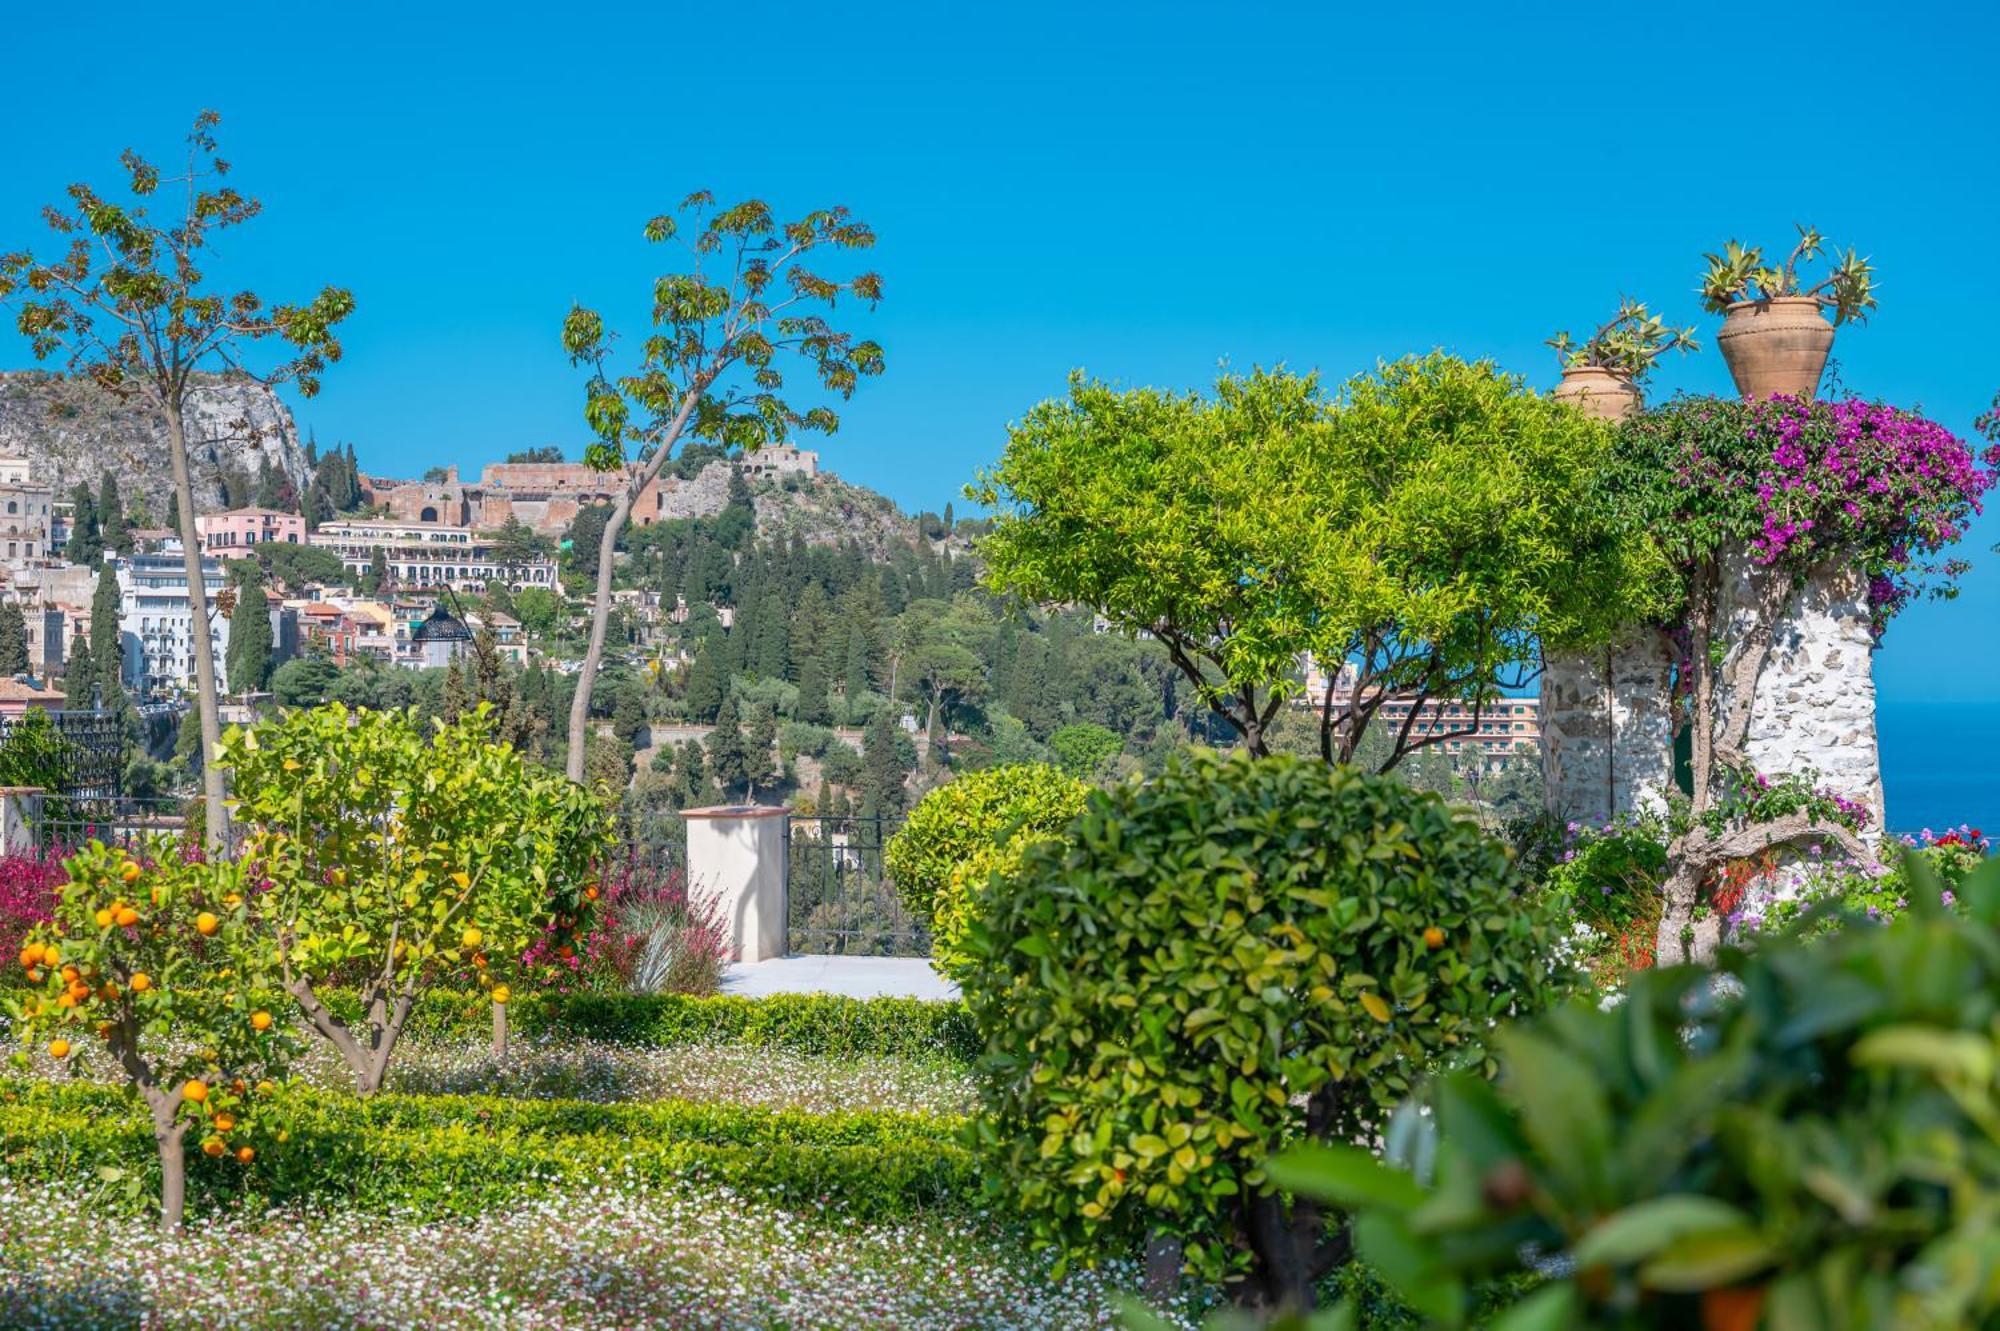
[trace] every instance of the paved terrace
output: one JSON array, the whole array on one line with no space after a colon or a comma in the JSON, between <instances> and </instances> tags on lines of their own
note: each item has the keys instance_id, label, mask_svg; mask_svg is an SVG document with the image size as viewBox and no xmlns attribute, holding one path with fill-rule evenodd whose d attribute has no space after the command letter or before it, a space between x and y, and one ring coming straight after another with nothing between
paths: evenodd
<instances>
[{"instance_id":1,"label":"paved terrace","mask_svg":"<svg viewBox=\"0 0 2000 1331\"><path fill-rule=\"evenodd\" d=\"M722 993L754 997L785 993L823 993L863 998L884 996L944 1000L957 997L957 987L937 974L926 959L916 958L813 955L733 963L726 968L721 981Z\"/></svg>"}]
</instances>

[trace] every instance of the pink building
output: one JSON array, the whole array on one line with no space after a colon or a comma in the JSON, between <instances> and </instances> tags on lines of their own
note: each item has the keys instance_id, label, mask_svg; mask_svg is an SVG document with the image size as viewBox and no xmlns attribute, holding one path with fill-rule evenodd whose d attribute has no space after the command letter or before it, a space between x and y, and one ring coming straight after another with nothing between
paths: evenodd
<instances>
[{"instance_id":1,"label":"pink building","mask_svg":"<svg viewBox=\"0 0 2000 1331\"><path fill-rule=\"evenodd\" d=\"M246 507L196 516L204 552L225 557L238 554L246 547L273 542L306 543L305 523L301 515L256 507Z\"/></svg>"}]
</instances>

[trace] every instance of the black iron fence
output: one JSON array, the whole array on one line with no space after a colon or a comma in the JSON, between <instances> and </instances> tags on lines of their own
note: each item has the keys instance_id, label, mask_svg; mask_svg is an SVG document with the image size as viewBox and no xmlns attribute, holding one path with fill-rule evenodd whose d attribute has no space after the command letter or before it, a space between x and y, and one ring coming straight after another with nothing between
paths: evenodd
<instances>
[{"instance_id":1,"label":"black iron fence","mask_svg":"<svg viewBox=\"0 0 2000 1331\"><path fill-rule=\"evenodd\" d=\"M927 929L907 910L884 870L882 848L900 822L880 816L793 817L789 820L787 870L788 949L792 954L826 955L929 956L931 948Z\"/></svg>"},{"instance_id":2,"label":"black iron fence","mask_svg":"<svg viewBox=\"0 0 2000 1331\"><path fill-rule=\"evenodd\" d=\"M35 831L36 848L44 858L62 858L95 840L109 846L134 847L149 835L180 834L189 830L191 822L191 801L183 798L140 799L121 797L83 799L49 796L43 799ZM194 814L194 826L198 829L198 814Z\"/></svg>"},{"instance_id":3,"label":"black iron fence","mask_svg":"<svg viewBox=\"0 0 2000 1331\"><path fill-rule=\"evenodd\" d=\"M14 777L51 787L51 792L77 799L113 800L122 796L125 718L119 713L97 710L63 710L44 714L54 724L53 744L30 744L41 751L25 755ZM21 730L25 717L0 718L0 747L6 746Z\"/></svg>"}]
</instances>

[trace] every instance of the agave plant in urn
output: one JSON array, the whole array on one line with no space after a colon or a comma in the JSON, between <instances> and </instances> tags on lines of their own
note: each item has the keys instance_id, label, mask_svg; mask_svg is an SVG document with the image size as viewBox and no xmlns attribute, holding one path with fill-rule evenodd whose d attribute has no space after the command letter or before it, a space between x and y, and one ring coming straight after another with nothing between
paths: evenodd
<instances>
[{"instance_id":1,"label":"agave plant in urn","mask_svg":"<svg viewBox=\"0 0 2000 1331\"><path fill-rule=\"evenodd\" d=\"M1588 415L1613 422L1636 414L1643 405L1641 385L1661 356L1674 349L1685 353L1699 348L1692 329L1671 327L1643 303L1624 298L1615 316L1579 344L1565 331L1546 341L1559 354L1563 379L1551 396L1574 404Z\"/></svg>"},{"instance_id":2,"label":"agave plant in urn","mask_svg":"<svg viewBox=\"0 0 2000 1331\"><path fill-rule=\"evenodd\" d=\"M1800 224L1798 242L1780 266L1766 264L1762 249L1729 241L1721 253L1704 255L1708 263L1701 290L1706 309L1726 316L1716 339L1739 392L1748 400L1764 400L1781 395L1807 399L1814 396L1839 323L1864 321L1876 304L1874 274L1870 261L1850 249L1835 258L1825 278L1811 287L1802 287L1799 266L1826 253L1824 238L1813 227Z\"/></svg>"}]
</instances>

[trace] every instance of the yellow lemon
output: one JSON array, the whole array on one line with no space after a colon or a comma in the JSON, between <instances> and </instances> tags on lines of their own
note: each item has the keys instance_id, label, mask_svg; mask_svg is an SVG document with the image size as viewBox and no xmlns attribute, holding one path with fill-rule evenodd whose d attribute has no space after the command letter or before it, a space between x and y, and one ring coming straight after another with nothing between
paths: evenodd
<instances>
[{"instance_id":1,"label":"yellow lemon","mask_svg":"<svg viewBox=\"0 0 2000 1331\"><path fill-rule=\"evenodd\" d=\"M461 945L465 948L477 948L483 940L483 932L476 927L468 927L463 932L461 938Z\"/></svg>"}]
</instances>

